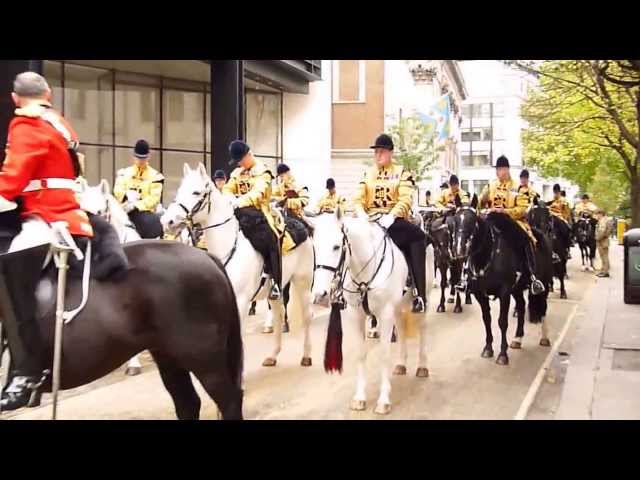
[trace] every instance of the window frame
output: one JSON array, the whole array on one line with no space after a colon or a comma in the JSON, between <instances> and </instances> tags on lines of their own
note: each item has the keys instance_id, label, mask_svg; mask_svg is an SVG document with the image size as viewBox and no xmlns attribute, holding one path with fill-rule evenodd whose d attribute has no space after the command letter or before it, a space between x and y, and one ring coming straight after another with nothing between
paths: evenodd
<instances>
[{"instance_id":1,"label":"window frame","mask_svg":"<svg viewBox=\"0 0 640 480\"><path fill-rule=\"evenodd\" d=\"M358 63L358 72L359 76L358 81L358 100L340 100L339 96L340 88L340 66L339 62L343 60L333 60L331 64L332 84L332 104L361 104L366 103L366 60L356 60Z\"/></svg>"}]
</instances>

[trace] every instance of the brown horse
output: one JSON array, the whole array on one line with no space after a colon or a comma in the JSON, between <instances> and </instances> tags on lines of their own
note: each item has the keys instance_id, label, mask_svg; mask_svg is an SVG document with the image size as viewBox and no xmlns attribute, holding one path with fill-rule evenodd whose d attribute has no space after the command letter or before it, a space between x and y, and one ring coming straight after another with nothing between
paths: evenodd
<instances>
[{"instance_id":1,"label":"brown horse","mask_svg":"<svg viewBox=\"0 0 640 480\"><path fill-rule=\"evenodd\" d=\"M138 352L149 350L155 360L163 382L173 401L178 419L198 419L201 403L190 378L191 371L218 406L223 419L242 419L242 391L243 349L238 311L234 291L221 263L206 252L179 243L155 240L141 240L123 246L129 260L129 268L125 279L97 281L91 278L89 298L85 307L63 330L63 355L61 371L61 389L70 389L86 384L102 377L117 368ZM55 315L56 271L51 265L45 272L38 287L38 321L45 348L46 368L52 369ZM69 274L67 282L66 307L72 309L81 302L81 278ZM42 387L42 391L50 392L50 378Z\"/></svg>"}]
</instances>

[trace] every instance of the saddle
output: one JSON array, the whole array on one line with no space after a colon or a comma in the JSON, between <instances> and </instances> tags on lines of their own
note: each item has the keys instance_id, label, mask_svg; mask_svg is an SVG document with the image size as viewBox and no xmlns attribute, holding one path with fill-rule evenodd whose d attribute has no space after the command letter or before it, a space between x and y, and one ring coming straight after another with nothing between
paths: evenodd
<instances>
[{"instance_id":1,"label":"saddle","mask_svg":"<svg viewBox=\"0 0 640 480\"><path fill-rule=\"evenodd\" d=\"M309 229L310 227L301 219L291 216L285 216L285 237L283 240L283 255L291 252L298 246L308 239L310 234Z\"/></svg>"}]
</instances>

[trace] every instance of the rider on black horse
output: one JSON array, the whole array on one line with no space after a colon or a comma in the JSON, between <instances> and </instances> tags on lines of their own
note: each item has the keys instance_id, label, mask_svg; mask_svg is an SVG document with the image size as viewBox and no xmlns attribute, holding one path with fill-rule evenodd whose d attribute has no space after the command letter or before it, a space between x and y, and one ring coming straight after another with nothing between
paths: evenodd
<instances>
[{"instance_id":1,"label":"rider on black horse","mask_svg":"<svg viewBox=\"0 0 640 480\"><path fill-rule=\"evenodd\" d=\"M265 269L272 275L272 285L269 296L270 300L277 300L281 298L282 284L282 271L281 240L284 233L284 225L277 227L269 205L272 193L271 184L274 176L264 163L257 161L247 144L239 139L230 143L229 150L231 159L229 163L232 166L239 165L230 175L228 183L224 185L223 192L235 195L234 208L242 231L255 249L263 256L265 263Z\"/></svg>"},{"instance_id":2,"label":"rider on black horse","mask_svg":"<svg viewBox=\"0 0 640 480\"><path fill-rule=\"evenodd\" d=\"M36 290L49 249L54 237L50 224L58 223L72 235L78 246L83 245L99 231L108 231L117 239L116 231L101 217L89 217L80 207L75 197L76 178L82 172L77 152L78 137L66 120L50 107L51 91L44 77L34 72L23 72L16 77L12 97L17 109L9 127L6 155L0 174L0 211L3 215L2 236L10 241L1 246L3 255L0 255L0 308L11 355L10 380L0 396L0 411L17 409L28 404L34 392L47 378L42 340L36 318ZM31 406L38 406L39 396L31 401Z\"/></svg>"},{"instance_id":3,"label":"rider on black horse","mask_svg":"<svg viewBox=\"0 0 640 480\"><path fill-rule=\"evenodd\" d=\"M525 260L524 265L525 273L531 279L531 293L535 295L543 293L545 289L544 285L535 275L535 260L534 249L537 241L526 219L526 212L530 204L530 196L527 188L519 191L510 175L510 167L508 159L504 156L497 158L496 167L497 180L484 188L481 194L479 203L482 208L489 208L492 212L504 214L509 219L517 224L519 228L512 229L520 234L513 240L518 243L517 247L522 253ZM457 288L466 290L466 282L463 278Z\"/></svg>"},{"instance_id":4,"label":"rider on black horse","mask_svg":"<svg viewBox=\"0 0 640 480\"><path fill-rule=\"evenodd\" d=\"M559 184L554 184L553 189L554 199L546 204L547 205L551 214L560 220L558 223L559 227L558 233L562 238L565 245L570 246L571 242L571 228L570 224L571 220L571 210L569 204L562 196L562 191Z\"/></svg>"}]
</instances>

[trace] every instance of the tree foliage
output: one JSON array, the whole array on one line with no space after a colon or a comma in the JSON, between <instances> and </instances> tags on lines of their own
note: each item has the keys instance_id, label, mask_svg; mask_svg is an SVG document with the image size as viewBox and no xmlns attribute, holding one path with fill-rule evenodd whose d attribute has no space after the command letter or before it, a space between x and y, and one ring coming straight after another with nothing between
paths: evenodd
<instances>
[{"instance_id":1,"label":"tree foliage","mask_svg":"<svg viewBox=\"0 0 640 480\"><path fill-rule=\"evenodd\" d=\"M517 61L510 64L538 76L539 82L522 105L522 117L529 122L529 127L523 134L524 158L527 163L539 167L543 174L551 176L562 176L576 182L584 192L590 190L595 201L612 212L622 207L628 195L632 196L630 203L634 226L640 226L640 60L555 60L538 63Z\"/></svg>"},{"instance_id":2,"label":"tree foliage","mask_svg":"<svg viewBox=\"0 0 640 480\"><path fill-rule=\"evenodd\" d=\"M394 153L394 159L400 164L414 173L416 182L423 180L425 178L428 171L435 163L442 148L438 146L436 141L437 135L432 125L426 124L416 115L400 118L398 122L389 129L389 133L393 140L395 148Z\"/></svg>"}]
</instances>

